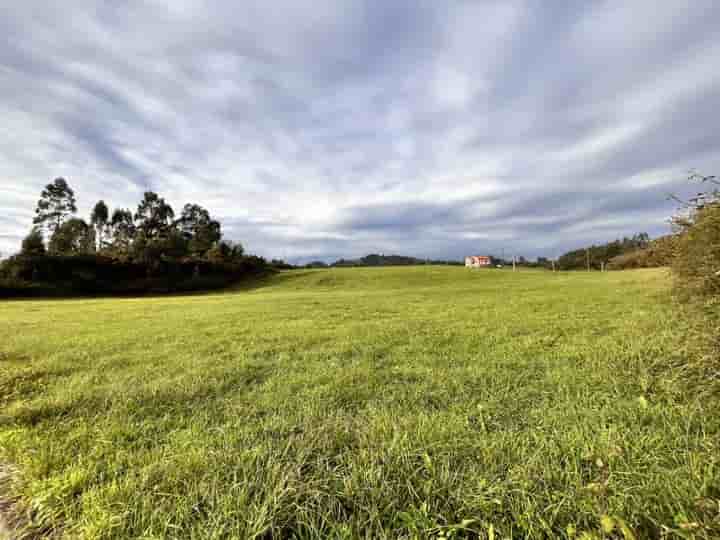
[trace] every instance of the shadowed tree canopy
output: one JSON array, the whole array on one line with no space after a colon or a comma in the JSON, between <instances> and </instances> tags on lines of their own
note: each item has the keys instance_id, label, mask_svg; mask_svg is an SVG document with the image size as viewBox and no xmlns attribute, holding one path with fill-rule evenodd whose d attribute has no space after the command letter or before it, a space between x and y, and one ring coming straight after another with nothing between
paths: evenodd
<instances>
[{"instance_id":1,"label":"shadowed tree canopy","mask_svg":"<svg viewBox=\"0 0 720 540\"><path fill-rule=\"evenodd\" d=\"M244 247L240 243L228 241L222 241L217 243L207 252L206 257L210 260L216 262L223 262L241 258L244 254Z\"/></svg>"},{"instance_id":2,"label":"shadowed tree canopy","mask_svg":"<svg viewBox=\"0 0 720 540\"><path fill-rule=\"evenodd\" d=\"M136 234L136 228L133 220L133 216L131 211L127 209L116 209L113 213L110 221L111 239L112 247L113 251L120 255L124 255L128 253L131 244Z\"/></svg>"},{"instance_id":3,"label":"shadowed tree canopy","mask_svg":"<svg viewBox=\"0 0 720 540\"><path fill-rule=\"evenodd\" d=\"M221 226L219 222L211 218L209 212L204 208L196 204L185 204L180 218L178 224L183 235L188 242L188 249L193 254L201 254L205 253L213 247L221 238Z\"/></svg>"},{"instance_id":4,"label":"shadowed tree canopy","mask_svg":"<svg viewBox=\"0 0 720 540\"><path fill-rule=\"evenodd\" d=\"M137 231L147 240L151 240L167 235L173 223L174 213L173 209L164 199L153 192L145 192L142 201L138 206L137 211L134 217L137 227Z\"/></svg>"},{"instance_id":5,"label":"shadowed tree canopy","mask_svg":"<svg viewBox=\"0 0 720 540\"><path fill-rule=\"evenodd\" d=\"M627 237L603 244L590 246L565 253L559 257L558 262L559 268L563 270L586 269L590 268L595 269L600 269L602 264L607 263L614 258L624 254L647 248L650 241L649 234L642 232L631 237Z\"/></svg>"},{"instance_id":6,"label":"shadowed tree canopy","mask_svg":"<svg viewBox=\"0 0 720 540\"><path fill-rule=\"evenodd\" d=\"M92 228L82 219L78 218L71 218L60 226L54 233L49 243L49 249L50 253L60 255L75 255L94 252L94 236Z\"/></svg>"},{"instance_id":7,"label":"shadowed tree canopy","mask_svg":"<svg viewBox=\"0 0 720 540\"><path fill-rule=\"evenodd\" d=\"M42 231L36 227L23 239L21 247L21 254L28 256L38 256L45 255L46 251Z\"/></svg>"},{"instance_id":8,"label":"shadowed tree canopy","mask_svg":"<svg viewBox=\"0 0 720 540\"><path fill-rule=\"evenodd\" d=\"M109 210L107 205L102 199L96 203L91 214L90 223L95 232L97 248L102 250L105 245L109 224Z\"/></svg>"},{"instance_id":9,"label":"shadowed tree canopy","mask_svg":"<svg viewBox=\"0 0 720 540\"><path fill-rule=\"evenodd\" d=\"M51 183L46 185L37 204L36 213L33 223L37 226L45 227L51 235L55 233L69 216L77 212L75 193L64 178L57 178Z\"/></svg>"}]
</instances>

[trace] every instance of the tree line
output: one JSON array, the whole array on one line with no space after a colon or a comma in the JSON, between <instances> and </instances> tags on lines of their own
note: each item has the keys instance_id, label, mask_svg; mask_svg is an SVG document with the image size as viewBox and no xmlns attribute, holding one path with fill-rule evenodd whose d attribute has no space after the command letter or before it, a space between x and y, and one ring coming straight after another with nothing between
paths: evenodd
<instances>
[{"instance_id":1,"label":"tree line","mask_svg":"<svg viewBox=\"0 0 720 540\"><path fill-rule=\"evenodd\" d=\"M630 237L625 237L602 244L589 246L582 248L569 251L560 256L557 261L557 267L561 270L593 269L598 270L604 269L612 260L623 255L645 249L649 246L651 241L649 235L643 232L634 235Z\"/></svg>"},{"instance_id":2,"label":"tree line","mask_svg":"<svg viewBox=\"0 0 720 540\"><path fill-rule=\"evenodd\" d=\"M265 270L269 267L263 258L245 255L242 244L223 239L221 223L212 217L207 209L195 203L186 203L178 214L163 197L152 191L145 192L134 212L127 208L111 209L104 200L98 200L87 219L78 216L75 192L64 178L57 178L44 187L37 203L31 231L22 241L20 253L3 262L0 268L0 277L5 279L5 292L11 289L27 289L27 285L45 284L71 292L81 289L99 292L108 290L129 291L191 289L225 285L245 275ZM12 286L7 286L7 280L12 280Z\"/></svg>"},{"instance_id":3,"label":"tree line","mask_svg":"<svg viewBox=\"0 0 720 540\"><path fill-rule=\"evenodd\" d=\"M558 258L559 269L596 269L605 263L609 269L620 269L662 266L668 266L672 270L674 289L678 297L692 303L701 302L704 312L711 313L720 305L720 181L716 176L693 173L689 176L689 181L699 186L700 191L688 200L672 197L679 205L678 211L671 217L672 233L652 240L644 233L604 244L571 251Z\"/></svg>"},{"instance_id":4,"label":"tree line","mask_svg":"<svg viewBox=\"0 0 720 540\"><path fill-rule=\"evenodd\" d=\"M341 258L328 265L319 261L308 263L307 267L321 267L325 266L336 267L364 267L387 266L404 266L427 265L457 265L462 264L458 261L449 261L443 260L423 259L415 257L392 254L391 255L379 254L370 254L356 259L347 259Z\"/></svg>"},{"instance_id":5,"label":"tree line","mask_svg":"<svg viewBox=\"0 0 720 540\"><path fill-rule=\"evenodd\" d=\"M66 255L97 254L127 260L150 262L166 257L178 258L185 257L205 258L209 260L228 261L242 257L244 251L241 244L223 240L220 222L212 218L207 210L198 204L187 203L177 217L173 207L157 194L151 191L145 192L134 214L130 209L118 208L111 213L106 201L100 200L94 205L88 221L76 216L77 210L75 194L65 178L57 178L43 189L35 211L32 232L22 241L21 255Z\"/></svg>"}]
</instances>

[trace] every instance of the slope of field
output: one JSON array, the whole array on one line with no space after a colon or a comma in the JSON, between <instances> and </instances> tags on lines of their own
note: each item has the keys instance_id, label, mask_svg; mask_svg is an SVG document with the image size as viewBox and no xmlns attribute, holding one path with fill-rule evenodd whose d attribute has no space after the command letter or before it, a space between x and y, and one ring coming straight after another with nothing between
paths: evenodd
<instances>
[{"instance_id":1,"label":"slope of field","mask_svg":"<svg viewBox=\"0 0 720 540\"><path fill-rule=\"evenodd\" d=\"M18 471L8 489L30 510L36 529L70 538L360 538L490 537L498 538L603 537L605 529L620 538L669 536L707 538L719 536L720 458L718 403L686 391L672 369L685 355L684 326L673 313L665 270L604 273L474 271L456 266L294 271L279 274L256 286L221 294L150 298L0 302L0 463Z\"/></svg>"}]
</instances>

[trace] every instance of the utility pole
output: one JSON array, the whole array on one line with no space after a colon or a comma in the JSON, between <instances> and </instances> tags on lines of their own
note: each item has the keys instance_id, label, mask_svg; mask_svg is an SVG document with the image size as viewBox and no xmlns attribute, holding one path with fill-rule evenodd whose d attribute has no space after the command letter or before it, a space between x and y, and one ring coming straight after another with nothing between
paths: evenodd
<instances>
[{"instance_id":1,"label":"utility pole","mask_svg":"<svg viewBox=\"0 0 720 540\"><path fill-rule=\"evenodd\" d=\"M517 271L516 270L516 257L517 256L513 255L513 272Z\"/></svg>"},{"instance_id":2,"label":"utility pole","mask_svg":"<svg viewBox=\"0 0 720 540\"><path fill-rule=\"evenodd\" d=\"M556 271L555 264L555 260L553 259L551 259L552 269L553 273L554 272Z\"/></svg>"},{"instance_id":3,"label":"utility pole","mask_svg":"<svg viewBox=\"0 0 720 540\"><path fill-rule=\"evenodd\" d=\"M589 250L590 249L586 248L586 258L587 270L588 272L591 270L590 265L590 257Z\"/></svg>"}]
</instances>

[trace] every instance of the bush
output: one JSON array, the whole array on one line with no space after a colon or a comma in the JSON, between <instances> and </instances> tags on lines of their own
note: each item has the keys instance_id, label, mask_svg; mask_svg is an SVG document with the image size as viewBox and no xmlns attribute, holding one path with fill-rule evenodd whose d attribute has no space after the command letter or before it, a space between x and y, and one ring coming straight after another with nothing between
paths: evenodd
<instances>
[{"instance_id":1,"label":"bush","mask_svg":"<svg viewBox=\"0 0 720 540\"><path fill-rule=\"evenodd\" d=\"M675 222L681 229L677 242L672 268L675 276L675 285L681 299L688 300L708 300L714 303L718 303L720 295L720 201L716 200L692 211L691 216L684 218L676 218Z\"/></svg>"},{"instance_id":2,"label":"bush","mask_svg":"<svg viewBox=\"0 0 720 540\"><path fill-rule=\"evenodd\" d=\"M694 324L688 333L688 341L700 351L689 365L688 376L697 383L696 388L711 392L720 392L720 374L717 361L720 353L720 190L715 187L712 191L701 193L684 205L686 211L672 219L678 231L673 260L674 289L678 298L685 303L685 310ZM720 184L712 177L692 176L706 184Z\"/></svg>"},{"instance_id":3,"label":"bush","mask_svg":"<svg viewBox=\"0 0 720 540\"><path fill-rule=\"evenodd\" d=\"M668 235L651 241L647 247L642 249L638 249L613 257L608 263L607 268L610 270L618 270L670 266L672 263L677 239L677 235Z\"/></svg>"}]
</instances>

